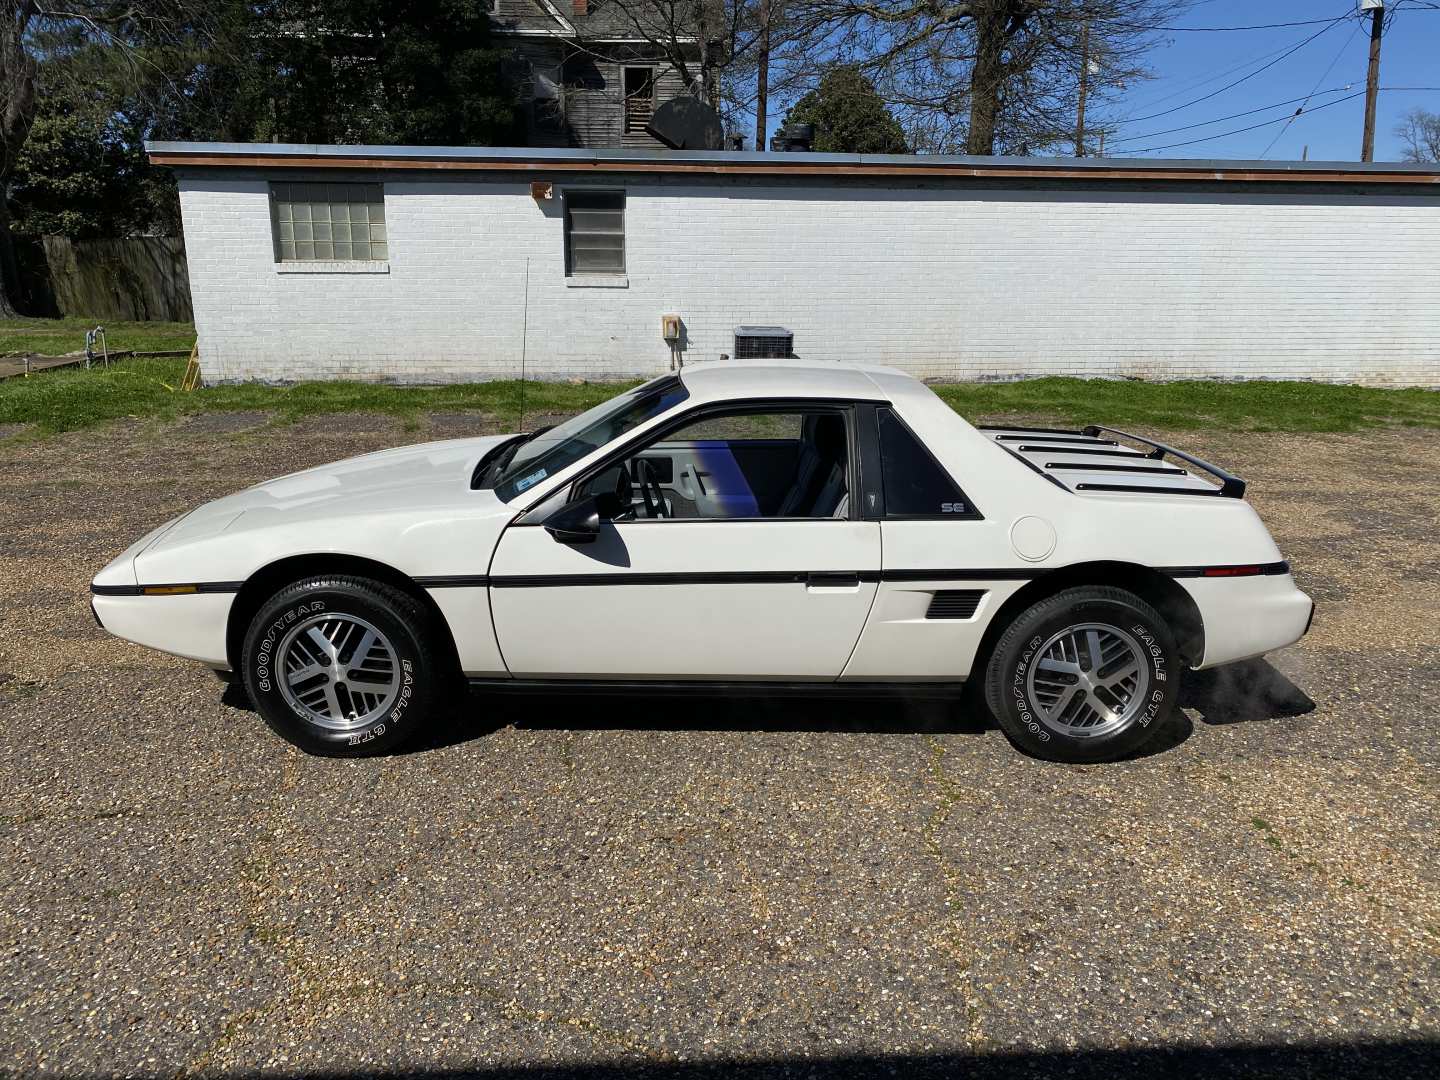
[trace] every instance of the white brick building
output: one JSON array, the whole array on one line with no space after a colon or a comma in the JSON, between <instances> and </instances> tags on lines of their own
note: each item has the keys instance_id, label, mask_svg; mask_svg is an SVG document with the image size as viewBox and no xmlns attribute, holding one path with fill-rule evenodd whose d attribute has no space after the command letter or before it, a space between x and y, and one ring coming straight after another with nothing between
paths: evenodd
<instances>
[{"instance_id":1,"label":"white brick building","mask_svg":"<svg viewBox=\"0 0 1440 1080\"><path fill-rule=\"evenodd\" d=\"M654 374L672 363L660 318L673 312L683 320L682 360L691 364L733 353L737 325L779 325L792 331L798 356L886 362L925 377L968 380L1053 375L1310 379L1440 387L1440 171L1421 166L1010 159L608 151L152 144L152 160L177 168L202 363L208 380L344 377L419 382L516 377L524 353L531 376L605 378Z\"/></svg>"}]
</instances>

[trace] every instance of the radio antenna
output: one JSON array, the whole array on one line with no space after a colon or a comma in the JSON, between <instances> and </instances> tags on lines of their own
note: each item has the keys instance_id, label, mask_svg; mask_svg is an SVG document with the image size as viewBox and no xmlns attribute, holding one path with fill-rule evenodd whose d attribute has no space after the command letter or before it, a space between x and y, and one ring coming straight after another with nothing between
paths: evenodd
<instances>
[{"instance_id":1,"label":"radio antenna","mask_svg":"<svg viewBox=\"0 0 1440 1080\"><path fill-rule=\"evenodd\" d=\"M524 282L524 291L522 309L522 354L521 358L519 398L520 417L519 430L523 433L525 426L525 400L526 366L528 339L528 291L530 264L530 256L525 259Z\"/></svg>"}]
</instances>

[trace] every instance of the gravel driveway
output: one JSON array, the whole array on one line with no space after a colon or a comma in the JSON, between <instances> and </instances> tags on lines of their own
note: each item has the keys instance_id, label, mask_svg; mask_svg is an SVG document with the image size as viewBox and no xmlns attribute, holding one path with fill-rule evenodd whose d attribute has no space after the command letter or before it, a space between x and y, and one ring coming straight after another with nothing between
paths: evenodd
<instances>
[{"instance_id":1,"label":"gravel driveway","mask_svg":"<svg viewBox=\"0 0 1440 1080\"><path fill-rule=\"evenodd\" d=\"M479 420L451 415L406 433L384 418L337 417L269 428L263 415L231 414L160 426L133 423L0 448L0 1075L482 1074L543 1065L546 1075L748 1075L1114 1075L1433 1076L1440 1067L1440 855L1437 845L1437 702L1440 698L1440 437L1412 430L1340 436L1174 435L1252 480L1252 496L1321 612L1303 645L1261 663L1188 680L1184 710L1153 754L1120 764L1070 768L1026 759L963 707L940 705L594 700L469 700L415 753L374 761L310 760L272 736L238 695L195 666L125 644L96 629L86 605L88 577L133 537L194 504L279 473L400 442L480 431Z\"/></svg>"}]
</instances>

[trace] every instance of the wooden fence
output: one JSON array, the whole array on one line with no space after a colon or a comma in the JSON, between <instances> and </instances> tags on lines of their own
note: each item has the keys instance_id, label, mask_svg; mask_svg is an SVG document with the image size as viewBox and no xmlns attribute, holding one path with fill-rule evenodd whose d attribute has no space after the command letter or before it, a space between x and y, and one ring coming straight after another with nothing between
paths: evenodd
<instances>
[{"instance_id":1,"label":"wooden fence","mask_svg":"<svg viewBox=\"0 0 1440 1080\"><path fill-rule=\"evenodd\" d=\"M17 251L23 279L21 294L28 299L29 314L87 317L102 320L171 321L193 321L183 240L171 237L141 237L78 241L57 235L34 238L17 238Z\"/></svg>"}]
</instances>

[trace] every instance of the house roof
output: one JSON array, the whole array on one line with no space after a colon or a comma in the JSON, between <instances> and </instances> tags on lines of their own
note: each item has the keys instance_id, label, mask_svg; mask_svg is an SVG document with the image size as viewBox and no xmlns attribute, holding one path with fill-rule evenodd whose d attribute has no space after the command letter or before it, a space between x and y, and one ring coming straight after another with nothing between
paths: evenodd
<instances>
[{"instance_id":1,"label":"house roof","mask_svg":"<svg viewBox=\"0 0 1440 1080\"><path fill-rule=\"evenodd\" d=\"M427 170L539 173L649 173L831 177L944 178L1054 180L1100 183L1112 181L1264 182L1326 184L1396 184L1440 186L1440 167L1432 164L1164 159L1066 158L639 150L174 142L146 142L146 149L153 165L213 168Z\"/></svg>"},{"instance_id":2,"label":"house roof","mask_svg":"<svg viewBox=\"0 0 1440 1080\"><path fill-rule=\"evenodd\" d=\"M573 0L533 0L530 12L492 15L490 19L493 33L499 36L544 36L566 41L599 43L665 41L672 32L657 11L651 19L646 19L647 9L615 5L598 4L583 16L573 16ZM693 40L681 40L682 45L696 44Z\"/></svg>"}]
</instances>

